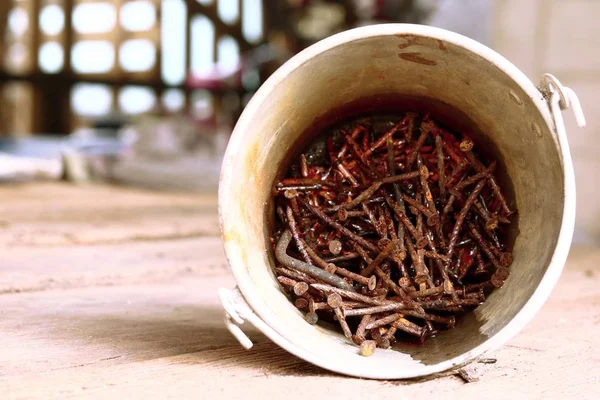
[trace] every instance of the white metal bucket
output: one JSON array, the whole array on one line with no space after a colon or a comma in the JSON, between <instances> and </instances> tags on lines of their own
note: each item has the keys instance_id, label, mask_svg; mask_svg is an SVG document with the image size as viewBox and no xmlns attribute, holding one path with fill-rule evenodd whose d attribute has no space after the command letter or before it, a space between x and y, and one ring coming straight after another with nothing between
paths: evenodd
<instances>
[{"instance_id":1,"label":"white metal bucket","mask_svg":"<svg viewBox=\"0 0 600 400\"><path fill-rule=\"evenodd\" d=\"M550 75L545 76L539 89L511 63L484 45L452 32L425 26L401 24L392 24L358 28L328 38L297 54L268 79L248 104L236 126L228 146L223 166L219 191L220 222L226 254L238 285L238 290L221 289L221 299L226 311L226 323L231 331L247 349L253 345L238 326L248 321L281 347L300 358L332 371L365 378L393 379L423 376L460 366L503 344L523 328L544 303L560 275L571 243L575 214L575 187L572 163L560 110L573 106L581 126L585 123L575 94ZM274 179L287 151L317 116L348 102L369 96L391 93L428 97L447 103L466 114L498 149L514 185L520 233L515 241L511 274L506 283L455 328L428 340L424 346L407 351L379 350L371 357L360 357L357 347L336 332L306 323L302 315L281 291L272 271L273 260L268 251L268 205Z\"/></svg>"}]
</instances>

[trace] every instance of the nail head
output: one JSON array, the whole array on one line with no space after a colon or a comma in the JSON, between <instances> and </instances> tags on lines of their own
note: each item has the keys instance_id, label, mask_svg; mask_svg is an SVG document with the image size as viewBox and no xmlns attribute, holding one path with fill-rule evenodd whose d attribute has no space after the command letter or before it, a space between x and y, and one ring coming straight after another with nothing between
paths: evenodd
<instances>
[{"instance_id":1,"label":"nail head","mask_svg":"<svg viewBox=\"0 0 600 400\"><path fill-rule=\"evenodd\" d=\"M305 298L299 298L295 300L295 304L296 308L301 309L308 307L309 303Z\"/></svg>"},{"instance_id":2,"label":"nail head","mask_svg":"<svg viewBox=\"0 0 600 400\"><path fill-rule=\"evenodd\" d=\"M464 138L460 143L459 147L462 152L466 152L472 150L474 146L474 145L473 141L469 138Z\"/></svg>"},{"instance_id":3,"label":"nail head","mask_svg":"<svg viewBox=\"0 0 600 400\"><path fill-rule=\"evenodd\" d=\"M336 256L340 254L342 250L342 244L339 240L335 239L330 241L329 246L328 246L331 253Z\"/></svg>"},{"instance_id":4,"label":"nail head","mask_svg":"<svg viewBox=\"0 0 600 400\"><path fill-rule=\"evenodd\" d=\"M313 312L310 312L305 315L305 320L311 325L313 325L317 323L319 318L317 314Z\"/></svg>"},{"instance_id":5,"label":"nail head","mask_svg":"<svg viewBox=\"0 0 600 400\"><path fill-rule=\"evenodd\" d=\"M509 252L505 252L503 253L502 253L499 259L499 262L502 267L507 267L511 265L513 261L513 258L511 253Z\"/></svg>"},{"instance_id":6,"label":"nail head","mask_svg":"<svg viewBox=\"0 0 600 400\"><path fill-rule=\"evenodd\" d=\"M284 195L287 199L291 199L297 197L298 195L298 191L294 189L284 190Z\"/></svg>"},{"instance_id":7,"label":"nail head","mask_svg":"<svg viewBox=\"0 0 600 400\"><path fill-rule=\"evenodd\" d=\"M331 263L330 263L325 267L325 271L327 271L329 273L334 274L336 272L337 268L335 264Z\"/></svg>"},{"instance_id":8,"label":"nail head","mask_svg":"<svg viewBox=\"0 0 600 400\"><path fill-rule=\"evenodd\" d=\"M294 286L293 291L294 289L294 294L297 296L301 296L307 292L309 288L309 285L305 282L297 282Z\"/></svg>"},{"instance_id":9,"label":"nail head","mask_svg":"<svg viewBox=\"0 0 600 400\"><path fill-rule=\"evenodd\" d=\"M383 238L378 241L378 248L381 250L385 249L391 242L391 240L386 238Z\"/></svg>"},{"instance_id":10,"label":"nail head","mask_svg":"<svg viewBox=\"0 0 600 400\"><path fill-rule=\"evenodd\" d=\"M505 267L500 267L499 269L498 267L494 274L497 278L502 280L504 281L509 277L510 273L509 269Z\"/></svg>"},{"instance_id":11,"label":"nail head","mask_svg":"<svg viewBox=\"0 0 600 400\"><path fill-rule=\"evenodd\" d=\"M331 293L327 298L327 304L331 307L335 309L335 308L339 308L342 306L343 302L342 297L337 293Z\"/></svg>"},{"instance_id":12,"label":"nail head","mask_svg":"<svg viewBox=\"0 0 600 400\"><path fill-rule=\"evenodd\" d=\"M373 355L376 349L377 345L375 341L371 340L364 340L360 345L360 355L366 357Z\"/></svg>"},{"instance_id":13,"label":"nail head","mask_svg":"<svg viewBox=\"0 0 600 400\"><path fill-rule=\"evenodd\" d=\"M368 284L367 286L370 291L374 290L376 287L377 282L376 277L377 276L373 275L369 278Z\"/></svg>"}]
</instances>

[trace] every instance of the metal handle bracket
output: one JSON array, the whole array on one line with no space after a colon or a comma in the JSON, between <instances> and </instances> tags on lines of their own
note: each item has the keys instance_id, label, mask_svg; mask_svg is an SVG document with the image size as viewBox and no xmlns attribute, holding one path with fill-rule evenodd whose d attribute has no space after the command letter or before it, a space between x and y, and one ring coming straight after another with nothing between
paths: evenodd
<instances>
[{"instance_id":1,"label":"metal handle bracket","mask_svg":"<svg viewBox=\"0 0 600 400\"><path fill-rule=\"evenodd\" d=\"M240 343L245 349L249 349L253 347L253 343L247 335L242 330L239 325L244 324L245 320L243 316L248 312L252 312L243 297L238 288L232 289L220 288L218 292L220 300L225 311L225 317L224 321L226 326L229 331Z\"/></svg>"},{"instance_id":2,"label":"metal handle bracket","mask_svg":"<svg viewBox=\"0 0 600 400\"><path fill-rule=\"evenodd\" d=\"M581 127L586 127L586 122L585 117L579 100L575 92L570 88L562 85L560 81L554 76L551 74L547 73L543 75L541 84L539 89L548 100L550 104L550 108L557 126L557 130L561 130L564 134L564 126L562 116L559 115L561 110L572 109L578 126ZM554 98L558 98L557 103L559 110L556 109Z\"/></svg>"}]
</instances>

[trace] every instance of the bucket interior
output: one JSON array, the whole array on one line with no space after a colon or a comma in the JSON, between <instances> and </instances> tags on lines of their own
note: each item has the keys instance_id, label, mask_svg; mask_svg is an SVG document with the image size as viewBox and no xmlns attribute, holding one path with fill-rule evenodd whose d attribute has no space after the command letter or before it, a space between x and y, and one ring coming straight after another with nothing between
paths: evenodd
<instances>
[{"instance_id":1,"label":"bucket interior","mask_svg":"<svg viewBox=\"0 0 600 400\"><path fill-rule=\"evenodd\" d=\"M458 360L496 334L513 319L538 287L552 259L561 227L564 203L563 170L557 140L539 106L542 102L541 94L533 98L501 68L448 37L413 34L360 35L342 44L325 41L311 48L312 57L300 57L296 67L289 71L279 71L253 99L233 133L237 142L235 153L226 159L221 202L223 232L227 254L242 292L256 313L269 325L310 358L322 360L321 365L340 372L355 371L361 376L396 378L418 376L430 366L451 360ZM289 152L318 117L352 102L392 95L409 96L444 105L447 117L469 123L476 142L490 143L498 152L514 189L519 232L514 243L511 274L503 287L494 291L487 300L452 329L428 339L424 345L396 350L379 350L371 357L359 357L357 347L337 332L324 327L309 325L280 289L273 272L274 260L269 241L272 207L271 190L281 165L289 156Z\"/></svg>"}]
</instances>

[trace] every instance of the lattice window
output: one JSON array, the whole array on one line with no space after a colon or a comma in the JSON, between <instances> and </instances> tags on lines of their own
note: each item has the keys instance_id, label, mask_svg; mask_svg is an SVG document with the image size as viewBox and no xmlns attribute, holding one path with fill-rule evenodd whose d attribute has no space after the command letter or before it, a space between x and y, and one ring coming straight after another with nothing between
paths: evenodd
<instances>
[{"instance_id":1,"label":"lattice window","mask_svg":"<svg viewBox=\"0 0 600 400\"><path fill-rule=\"evenodd\" d=\"M245 88L253 72L240 76L242 54L263 41L263 0L1 0L0 8L0 53L2 57L0 69L0 133L49 132L65 133L98 117L119 113L131 115L148 112L186 112L198 120L214 121L215 113L224 111L236 113L247 97Z\"/></svg>"}]
</instances>

